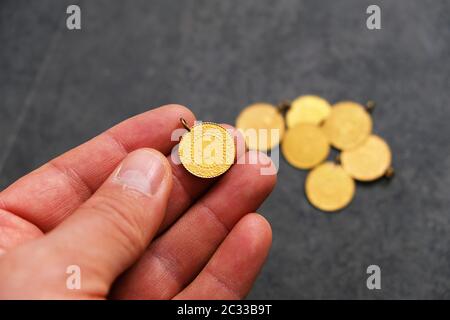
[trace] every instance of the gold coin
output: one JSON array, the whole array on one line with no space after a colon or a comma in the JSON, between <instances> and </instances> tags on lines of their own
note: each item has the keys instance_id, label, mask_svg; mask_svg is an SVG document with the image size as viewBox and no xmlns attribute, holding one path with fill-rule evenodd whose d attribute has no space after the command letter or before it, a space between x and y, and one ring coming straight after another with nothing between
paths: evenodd
<instances>
[{"instance_id":1,"label":"gold coin","mask_svg":"<svg viewBox=\"0 0 450 320\"><path fill-rule=\"evenodd\" d=\"M304 124L299 124L293 128L288 130L285 135L282 146L282 152L288 162L295 167L302 169L308 169L313 167L325 160L329 153L330 147L326 136L323 132L321 128L315 125L303 123Z\"/></svg>"},{"instance_id":2,"label":"gold coin","mask_svg":"<svg viewBox=\"0 0 450 320\"><path fill-rule=\"evenodd\" d=\"M322 211L336 211L341 209L348 205L354 197L355 189L355 182L345 171L341 166L330 162L326 162L313 169L306 178L305 189L306 195L311 204Z\"/></svg>"},{"instance_id":3,"label":"gold coin","mask_svg":"<svg viewBox=\"0 0 450 320\"><path fill-rule=\"evenodd\" d=\"M323 127L325 132L328 137L330 142L335 148L343 150L349 150L356 147L365 141L372 131L372 120L370 116L360 104L353 102L347 101L335 104L331 110L330 114Z\"/></svg>"},{"instance_id":4,"label":"gold coin","mask_svg":"<svg viewBox=\"0 0 450 320\"><path fill-rule=\"evenodd\" d=\"M361 181L373 181L383 176L390 166L392 157L390 149L387 143L381 138L375 135L371 135L363 144L352 150L344 151L341 154L341 162L344 170L354 178Z\"/></svg>"},{"instance_id":5,"label":"gold coin","mask_svg":"<svg viewBox=\"0 0 450 320\"><path fill-rule=\"evenodd\" d=\"M275 106L265 103L255 103L245 108L238 117L236 123L236 127L238 128L245 138L246 144L249 149L265 151L272 149L279 144L284 134L285 128L284 120L282 116Z\"/></svg>"},{"instance_id":6,"label":"gold coin","mask_svg":"<svg viewBox=\"0 0 450 320\"><path fill-rule=\"evenodd\" d=\"M189 172L196 176L204 178L211 178L219 176L228 170L234 162L235 154L235 147L233 137L227 130L218 124L208 122L204 122L194 125L188 132L184 134L179 144L179 156L182 164Z\"/></svg>"},{"instance_id":7,"label":"gold coin","mask_svg":"<svg viewBox=\"0 0 450 320\"><path fill-rule=\"evenodd\" d=\"M292 128L296 125L300 123L309 123L318 125L327 118L331 111L331 107L327 100L317 96L311 95L305 95L299 97L292 101L291 105L286 115L286 120L288 128Z\"/></svg>"}]
</instances>

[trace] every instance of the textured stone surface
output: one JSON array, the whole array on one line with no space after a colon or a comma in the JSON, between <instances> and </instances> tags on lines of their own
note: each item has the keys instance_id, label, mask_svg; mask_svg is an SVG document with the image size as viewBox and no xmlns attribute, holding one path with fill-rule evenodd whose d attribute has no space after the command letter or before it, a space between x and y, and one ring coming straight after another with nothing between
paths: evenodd
<instances>
[{"instance_id":1,"label":"textured stone surface","mask_svg":"<svg viewBox=\"0 0 450 320\"><path fill-rule=\"evenodd\" d=\"M0 178L0 186L4 186L53 157L97 134L120 120L158 105L175 102L187 105L203 120L232 123L242 107L256 101L276 102L307 93L319 94L333 102L344 99L363 101L374 98L379 104L374 114L375 132L387 139L393 149L396 178L389 183L358 184L356 198L349 208L338 214L324 214L312 208L303 195L305 172L298 171L281 159L278 186L260 210L273 223L274 243L268 262L249 297L254 298L450 298L450 127L449 92L450 78L450 1L425 0L379 1L219 0L49 1L4 0L0 2L0 135L1 159L6 159ZM83 13L82 32L70 32L65 29L65 8L70 3L81 3ZM382 7L382 31L370 31L365 28L366 7L376 2ZM382 270L382 291L367 291L365 268L371 264L379 264Z\"/></svg>"}]
</instances>

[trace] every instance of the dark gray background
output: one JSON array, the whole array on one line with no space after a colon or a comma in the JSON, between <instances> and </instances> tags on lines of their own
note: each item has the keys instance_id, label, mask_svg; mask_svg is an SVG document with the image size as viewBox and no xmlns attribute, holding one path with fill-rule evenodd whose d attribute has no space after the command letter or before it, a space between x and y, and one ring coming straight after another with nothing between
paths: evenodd
<instances>
[{"instance_id":1,"label":"dark gray background","mask_svg":"<svg viewBox=\"0 0 450 320\"><path fill-rule=\"evenodd\" d=\"M276 102L309 93L320 94L332 102L347 99L363 102L370 98L378 102L378 109L374 112L375 132L386 138L392 147L397 175L390 183L383 181L366 185L359 184L354 202L340 214L323 214L310 206L304 196L303 184L306 173L293 169L281 158L278 186L260 210L273 225L274 241L269 259L249 298L450 298L450 146L449 106L450 42L450 2L433 0L375 1L215 0L51 1L0 0L0 164L5 163L0 175L0 187L5 186L55 156L81 143L121 120L154 106L175 102L189 106L199 119L233 123L242 108L254 101ZM82 9L82 31L72 32L65 28L65 8L72 3L80 4ZM382 6L382 31L369 31L366 27L366 7L373 3ZM375 263L382 268L382 290L376 292L366 289L366 267Z\"/></svg>"}]
</instances>

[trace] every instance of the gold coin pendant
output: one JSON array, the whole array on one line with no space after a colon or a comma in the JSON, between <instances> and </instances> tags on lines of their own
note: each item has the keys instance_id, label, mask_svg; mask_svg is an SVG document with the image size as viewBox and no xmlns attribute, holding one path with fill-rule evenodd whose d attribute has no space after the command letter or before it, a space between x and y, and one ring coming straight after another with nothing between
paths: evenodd
<instances>
[{"instance_id":1,"label":"gold coin pendant","mask_svg":"<svg viewBox=\"0 0 450 320\"><path fill-rule=\"evenodd\" d=\"M372 119L362 105L354 102L347 101L335 104L332 108L329 116L325 122L323 127L325 132L328 137L331 144L336 148L342 150L349 150L356 147L364 142L370 134L372 130Z\"/></svg>"},{"instance_id":2,"label":"gold coin pendant","mask_svg":"<svg viewBox=\"0 0 450 320\"><path fill-rule=\"evenodd\" d=\"M373 181L383 176L391 165L392 156L391 151L387 143L381 138L375 135L371 135L363 144L356 148L348 151L343 151L341 154L341 160L344 170L354 178L361 181Z\"/></svg>"},{"instance_id":3,"label":"gold coin pendant","mask_svg":"<svg viewBox=\"0 0 450 320\"><path fill-rule=\"evenodd\" d=\"M330 212L340 210L349 204L354 197L355 189L355 182L344 170L341 166L331 162L325 162L314 169L307 175L305 186L305 192L308 199L312 205L321 210Z\"/></svg>"},{"instance_id":4,"label":"gold coin pendant","mask_svg":"<svg viewBox=\"0 0 450 320\"><path fill-rule=\"evenodd\" d=\"M288 128L292 128L301 123L309 123L318 125L324 121L329 115L331 110L331 107L328 101L320 97L312 95L305 95L299 97L292 101L291 105L289 109L286 114L286 120Z\"/></svg>"},{"instance_id":5,"label":"gold coin pendant","mask_svg":"<svg viewBox=\"0 0 450 320\"><path fill-rule=\"evenodd\" d=\"M235 154L235 147L233 137L225 128L217 124L209 122L203 122L193 126L188 132L184 134L179 144L179 156L182 164L189 172L196 176L203 178L211 178L219 176L228 170L234 162Z\"/></svg>"},{"instance_id":6,"label":"gold coin pendant","mask_svg":"<svg viewBox=\"0 0 450 320\"><path fill-rule=\"evenodd\" d=\"M276 107L270 104L264 103L255 103L245 108L237 118L236 125L245 138L246 144L249 149L265 151L272 149L279 144L284 134L285 128L284 119Z\"/></svg>"},{"instance_id":7,"label":"gold coin pendant","mask_svg":"<svg viewBox=\"0 0 450 320\"><path fill-rule=\"evenodd\" d=\"M327 138L320 127L316 126L317 125L302 123L304 124L299 124L293 128L288 130L285 135L282 146L282 152L288 162L294 167L302 169L308 169L313 167L325 160L329 153L330 148Z\"/></svg>"}]
</instances>

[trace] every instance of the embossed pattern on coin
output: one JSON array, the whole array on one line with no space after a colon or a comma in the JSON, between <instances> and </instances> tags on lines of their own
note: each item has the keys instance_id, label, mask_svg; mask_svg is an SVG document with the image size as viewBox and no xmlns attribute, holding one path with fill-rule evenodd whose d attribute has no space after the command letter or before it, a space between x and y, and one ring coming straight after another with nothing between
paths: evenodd
<instances>
[{"instance_id":1,"label":"embossed pattern on coin","mask_svg":"<svg viewBox=\"0 0 450 320\"><path fill-rule=\"evenodd\" d=\"M308 199L312 205L321 210L330 212L340 210L349 204L354 197L355 189L355 182L344 170L341 166L330 162L325 162L314 169L307 175L305 186L305 192Z\"/></svg>"},{"instance_id":2,"label":"embossed pattern on coin","mask_svg":"<svg viewBox=\"0 0 450 320\"><path fill-rule=\"evenodd\" d=\"M344 170L350 174L354 178L361 181L373 181L383 176L390 166L392 157L390 149L387 143L381 138L375 135L371 135L363 144L354 149L347 151L343 151L341 154L341 160Z\"/></svg>"},{"instance_id":3,"label":"embossed pattern on coin","mask_svg":"<svg viewBox=\"0 0 450 320\"><path fill-rule=\"evenodd\" d=\"M370 116L360 104L354 102L346 101L335 104L332 108L330 114L323 126L324 131L328 137L331 144L336 148L342 150L349 150L356 147L364 142L370 134L372 130L372 120Z\"/></svg>"},{"instance_id":4,"label":"embossed pattern on coin","mask_svg":"<svg viewBox=\"0 0 450 320\"><path fill-rule=\"evenodd\" d=\"M179 144L179 156L182 164L189 172L196 176L204 178L211 178L219 176L228 170L234 162L235 154L235 147L233 137L226 129L217 124L209 122L203 122L192 127L190 131L184 134Z\"/></svg>"},{"instance_id":5,"label":"embossed pattern on coin","mask_svg":"<svg viewBox=\"0 0 450 320\"><path fill-rule=\"evenodd\" d=\"M265 103L256 103L247 107L241 112L236 121L236 126L245 138L246 144L249 149L265 151L272 149L279 144L284 134L285 128L284 120L282 116L275 106Z\"/></svg>"},{"instance_id":6,"label":"embossed pattern on coin","mask_svg":"<svg viewBox=\"0 0 450 320\"><path fill-rule=\"evenodd\" d=\"M315 125L303 123L305 124L299 124L293 128L288 130L285 135L282 146L282 152L288 162L295 167L302 169L308 169L313 167L325 160L329 153L330 147L326 136L323 132L321 128Z\"/></svg>"},{"instance_id":7,"label":"embossed pattern on coin","mask_svg":"<svg viewBox=\"0 0 450 320\"><path fill-rule=\"evenodd\" d=\"M311 95L305 95L299 97L292 101L291 105L289 109L286 114L286 121L288 128L292 128L300 123L309 123L318 125L324 121L329 115L331 110L331 107L327 100L317 96Z\"/></svg>"}]
</instances>

